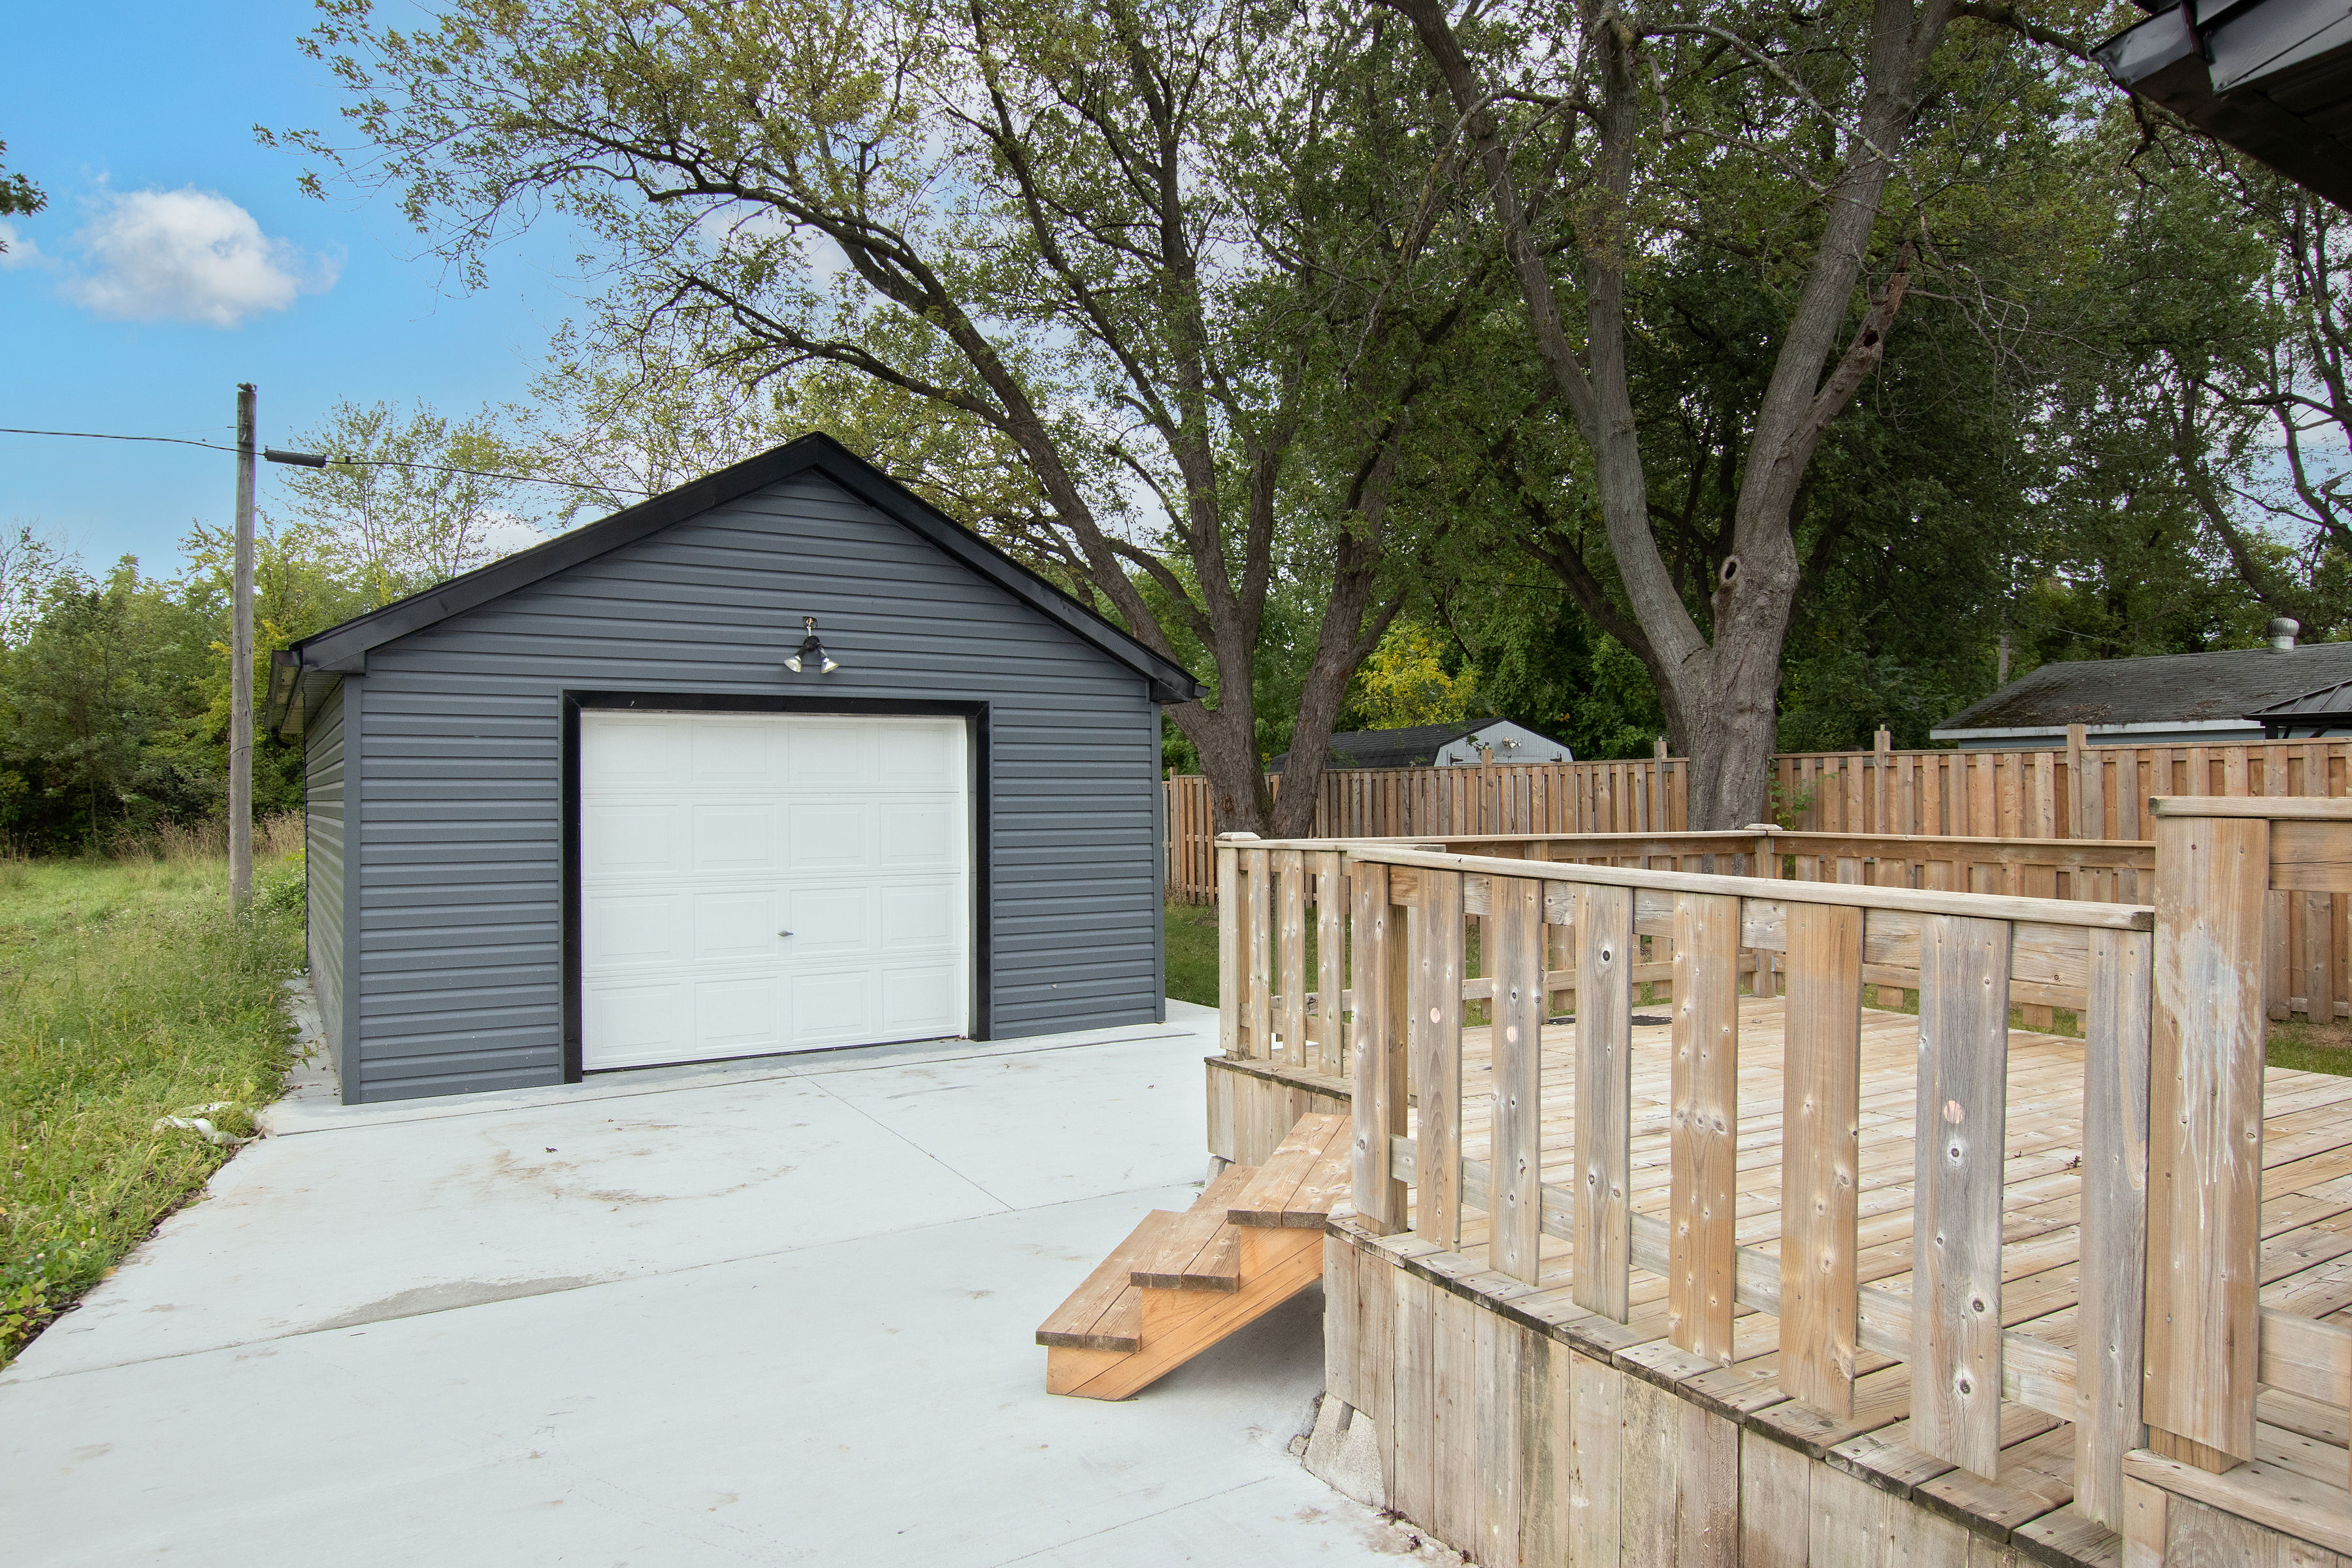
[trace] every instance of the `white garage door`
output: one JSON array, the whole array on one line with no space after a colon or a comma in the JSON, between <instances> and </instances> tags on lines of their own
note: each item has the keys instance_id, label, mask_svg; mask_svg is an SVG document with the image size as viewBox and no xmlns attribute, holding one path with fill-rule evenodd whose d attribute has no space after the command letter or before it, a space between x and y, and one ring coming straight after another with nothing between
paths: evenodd
<instances>
[{"instance_id":1,"label":"white garage door","mask_svg":"<svg viewBox=\"0 0 2352 1568\"><path fill-rule=\"evenodd\" d=\"M970 1027L970 811L965 726L961 719L591 711L581 713L580 771L583 1068L594 1070L961 1035Z\"/></svg>"}]
</instances>

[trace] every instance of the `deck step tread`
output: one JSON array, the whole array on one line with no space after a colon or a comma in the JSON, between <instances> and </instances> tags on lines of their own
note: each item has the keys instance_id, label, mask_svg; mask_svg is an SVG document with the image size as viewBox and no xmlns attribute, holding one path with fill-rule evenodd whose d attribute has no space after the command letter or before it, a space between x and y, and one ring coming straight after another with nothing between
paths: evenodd
<instances>
[{"instance_id":1,"label":"deck step tread","mask_svg":"<svg viewBox=\"0 0 2352 1568\"><path fill-rule=\"evenodd\" d=\"M1100 1351L1134 1352L1139 1344L1142 1291L1130 1279L1138 1265L1156 1257L1172 1226L1183 1216L1172 1211L1153 1210L1036 1331L1036 1342L1043 1346Z\"/></svg>"},{"instance_id":2,"label":"deck step tread","mask_svg":"<svg viewBox=\"0 0 2352 1568\"><path fill-rule=\"evenodd\" d=\"M1267 1227L1320 1228L1332 1210L1349 1193L1349 1115L1344 1112L1314 1112L1301 1117L1227 1211L1235 1225Z\"/></svg>"},{"instance_id":3,"label":"deck step tread","mask_svg":"<svg viewBox=\"0 0 2352 1568\"><path fill-rule=\"evenodd\" d=\"M1234 1291L1240 1288L1241 1236L1226 1216L1256 1173L1253 1168L1234 1165L1210 1183L1192 1206L1167 1231L1156 1254L1142 1260L1130 1276L1133 1284L1146 1288Z\"/></svg>"}]
</instances>

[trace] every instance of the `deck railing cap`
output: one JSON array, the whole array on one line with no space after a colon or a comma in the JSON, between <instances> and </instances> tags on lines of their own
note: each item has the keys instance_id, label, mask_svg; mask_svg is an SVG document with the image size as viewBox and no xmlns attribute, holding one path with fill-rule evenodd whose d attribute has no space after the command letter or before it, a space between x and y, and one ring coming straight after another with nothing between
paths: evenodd
<instances>
[{"instance_id":1,"label":"deck railing cap","mask_svg":"<svg viewBox=\"0 0 2352 1568\"><path fill-rule=\"evenodd\" d=\"M1348 849L1352 858L1370 863L1477 874L1681 892L1726 894L1753 899L2114 930L2153 931L2153 909L2142 906L2003 895L1920 890L1861 884L1813 882L1435 853L1382 845L1359 845Z\"/></svg>"},{"instance_id":2,"label":"deck railing cap","mask_svg":"<svg viewBox=\"0 0 2352 1568\"><path fill-rule=\"evenodd\" d=\"M2160 818L2208 817L2265 818L2279 820L2352 820L2352 797L2202 796L2156 796L2149 799L2150 814Z\"/></svg>"}]
</instances>

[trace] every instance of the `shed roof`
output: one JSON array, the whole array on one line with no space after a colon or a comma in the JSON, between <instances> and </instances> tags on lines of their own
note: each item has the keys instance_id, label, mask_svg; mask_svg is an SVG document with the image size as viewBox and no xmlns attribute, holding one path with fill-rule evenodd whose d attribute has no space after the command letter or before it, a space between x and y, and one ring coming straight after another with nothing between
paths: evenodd
<instances>
[{"instance_id":1,"label":"shed roof","mask_svg":"<svg viewBox=\"0 0 2352 1568\"><path fill-rule=\"evenodd\" d=\"M1333 734L1328 745L1328 765L1337 768L1396 768L1431 765L1442 746L1506 721L1498 718L1489 717L1449 722ZM1279 772L1286 765L1289 754L1286 751L1269 761L1269 771Z\"/></svg>"},{"instance_id":2,"label":"shed roof","mask_svg":"<svg viewBox=\"0 0 2352 1568\"><path fill-rule=\"evenodd\" d=\"M2066 661L2045 665L1945 721L1934 732L1939 737L1981 731L2057 731L2076 722L2095 727L2130 724L2242 722L2263 705L2293 698L2326 684L2352 680L2352 641L2121 659Z\"/></svg>"},{"instance_id":3,"label":"shed roof","mask_svg":"<svg viewBox=\"0 0 2352 1568\"><path fill-rule=\"evenodd\" d=\"M2288 739L2295 727L2308 728L2315 736L2326 730L2352 727L2352 678L2251 711L2246 718L2263 723L2265 730Z\"/></svg>"},{"instance_id":4,"label":"shed roof","mask_svg":"<svg viewBox=\"0 0 2352 1568\"><path fill-rule=\"evenodd\" d=\"M1206 692L1188 671L942 513L878 468L821 431L813 433L300 640L274 656L267 717L271 729L281 728L307 679L364 671L369 651L782 480L813 471L826 478L1150 681L1156 700L1187 701Z\"/></svg>"}]
</instances>

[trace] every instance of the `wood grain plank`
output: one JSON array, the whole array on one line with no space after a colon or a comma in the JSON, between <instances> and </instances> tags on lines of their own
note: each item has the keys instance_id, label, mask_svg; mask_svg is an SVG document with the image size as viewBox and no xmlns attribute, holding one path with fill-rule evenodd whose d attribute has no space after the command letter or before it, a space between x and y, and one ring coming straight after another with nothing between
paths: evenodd
<instances>
[{"instance_id":1,"label":"wood grain plank","mask_svg":"<svg viewBox=\"0 0 2352 1568\"><path fill-rule=\"evenodd\" d=\"M2101 932L2094 934L2090 1004L2086 1021L2080 1288L2077 1319L2075 1508L2086 1517L2119 1531L2125 1520L2123 1454L2146 1443L2141 1417L2147 1190L2148 1082L2154 940L2140 933Z\"/></svg>"},{"instance_id":2,"label":"wood grain plank","mask_svg":"<svg viewBox=\"0 0 2352 1568\"><path fill-rule=\"evenodd\" d=\"M1215 848L1218 906L1219 997L1220 1049L1228 1059L1245 1056L1242 1034L1246 919L1242 892L1243 875L1239 850L1220 843Z\"/></svg>"},{"instance_id":3,"label":"wood grain plank","mask_svg":"<svg viewBox=\"0 0 2352 1568\"><path fill-rule=\"evenodd\" d=\"M1436 1484L1434 1436L1435 1421L1434 1342L1439 1290L1428 1281L1400 1268L1391 1270L1396 1281L1392 1326L1395 1333L1391 1502L1396 1510L1406 1518L1424 1521L1433 1521Z\"/></svg>"},{"instance_id":4,"label":"wood grain plank","mask_svg":"<svg viewBox=\"0 0 2352 1568\"><path fill-rule=\"evenodd\" d=\"M1419 1115L1416 1140L1414 1231L1447 1250L1459 1249L1462 1227L1461 1130L1462 1058L1463 879L1459 873L1437 871L1423 875L1421 901L1412 909L1418 973L1412 1031Z\"/></svg>"},{"instance_id":5,"label":"wood grain plank","mask_svg":"<svg viewBox=\"0 0 2352 1568\"><path fill-rule=\"evenodd\" d=\"M2247 817L2194 817L2158 813L2152 1029L2145 1419L2151 1427L2239 1460L2253 1458L2263 1075L2266 1028L2262 954L2269 862L2267 821Z\"/></svg>"},{"instance_id":6,"label":"wood grain plank","mask_svg":"<svg viewBox=\"0 0 2352 1568\"><path fill-rule=\"evenodd\" d=\"M1792 905L1790 909L1784 1069L1779 1382L1790 1395L1840 1415L1851 1414L1859 1315L1856 1272L1860 1134L1860 996L1863 920L1859 910L1817 905Z\"/></svg>"},{"instance_id":7,"label":"wood grain plank","mask_svg":"<svg viewBox=\"0 0 2352 1568\"><path fill-rule=\"evenodd\" d=\"M1990 1479L2000 1470L2001 1362L2001 1212L2007 1105L2009 922L1930 916L1923 943L1915 1178L1912 1443L1922 1450Z\"/></svg>"},{"instance_id":8,"label":"wood grain plank","mask_svg":"<svg viewBox=\"0 0 2352 1568\"><path fill-rule=\"evenodd\" d=\"M1614 1564L1620 1563L1621 1474L1623 1375L1605 1363L1583 1354L1570 1354L1571 1430L1570 1563Z\"/></svg>"},{"instance_id":9,"label":"wood grain plank","mask_svg":"<svg viewBox=\"0 0 2352 1568\"><path fill-rule=\"evenodd\" d=\"M1387 868L1359 863L1349 867L1355 984L1351 1019L1351 1184L1353 1204L1360 1221L1377 1235L1403 1231L1408 1216L1406 1185L1393 1174L1390 1141L1407 1131L1407 1050L1404 1036L1408 1015L1392 1002L1406 970L1406 945L1399 919L1404 912L1391 905Z\"/></svg>"},{"instance_id":10,"label":"wood grain plank","mask_svg":"<svg viewBox=\"0 0 2352 1568\"><path fill-rule=\"evenodd\" d=\"M1485 962L1496 980L1491 1028L1491 1186L1488 1197L1489 1265L1494 1270L1533 1285L1538 1277L1541 1224L1541 1028L1545 1017L1542 885L1531 879L1496 879L1490 893L1491 914L1481 928L1490 946Z\"/></svg>"},{"instance_id":11,"label":"wood grain plank","mask_svg":"<svg viewBox=\"0 0 2352 1568\"><path fill-rule=\"evenodd\" d=\"M1273 983L1274 942L1270 852L1260 847L1240 852L1245 875L1244 889L1247 960L1242 1004L1248 1025L1244 1055L1257 1059L1273 1060Z\"/></svg>"},{"instance_id":12,"label":"wood grain plank","mask_svg":"<svg viewBox=\"0 0 2352 1568\"><path fill-rule=\"evenodd\" d=\"M1306 952L1307 891L1304 853L1297 849L1276 849L1270 858L1276 880L1276 991L1281 1004L1275 1026L1281 1043L1281 1058L1289 1066L1301 1067L1307 1063Z\"/></svg>"},{"instance_id":13,"label":"wood grain plank","mask_svg":"<svg viewBox=\"0 0 2352 1568\"><path fill-rule=\"evenodd\" d=\"M1604 886L1580 888L1576 923L1579 953L1575 1087L1576 1208L1572 1246L1573 1298L1578 1305L1622 1323L1631 1314L1631 998L1629 973L1633 958L1633 900L1630 889Z\"/></svg>"},{"instance_id":14,"label":"wood grain plank","mask_svg":"<svg viewBox=\"0 0 2352 1568\"><path fill-rule=\"evenodd\" d=\"M1345 1000L1349 907L1343 856L1337 849L1315 852L1307 857L1315 910L1318 1017L1314 1031L1314 1050L1301 1059L1314 1070L1332 1076L1344 1074L1347 1031L1342 1016Z\"/></svg>"},{"instance_id":15,"label":"wood grain plank","mask_svg":"<svg viewBox=\"0 0 2352 1568\"><path fill-rule=\"evenodd\" d=\"M1669 1336L1677 1347L1727 1365L1732 1359L1737 1228L1739 900L1714 895L1680 895L1675 899L1675 978L1671 1070L1670 1212L1673 1233L1669 1276Z\"/></svg>"}]
</instances>

